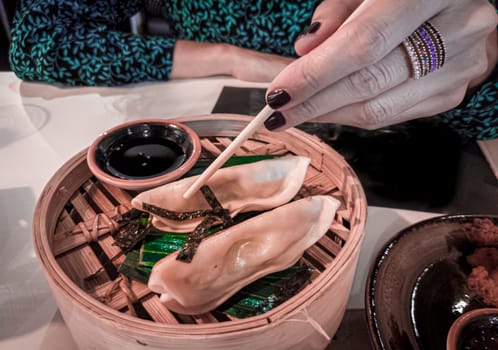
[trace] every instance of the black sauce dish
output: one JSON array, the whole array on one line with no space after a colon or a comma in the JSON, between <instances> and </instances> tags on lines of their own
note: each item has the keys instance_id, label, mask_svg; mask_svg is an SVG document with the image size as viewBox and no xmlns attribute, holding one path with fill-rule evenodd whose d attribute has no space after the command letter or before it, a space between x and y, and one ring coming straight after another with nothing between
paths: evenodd
<instances>
[{"instance_id":1,"label":"black sauce dish","mask_svg":"<svg viewBox=\"0 0 498 350\"><path fill-rule=\"evenodd\" d=\"M498 349L498 308L484 308L470 311L457 318L451 327L447 337L447 350L494 350Z\"/></svg>"},{"instance_id":2,"label":"black sauce dish","mask_svg":"<svg viewBox=\"0 0 498 350\"><path fill-rule=\"evenodd\" d=\"M110 185L129 190L146 190L176 180L185 174L195 165L201 154L201 146L199 136L189 127L177 121L162 119L142 119L119 125L106 131L96 138L87 150L87 163L91 172L101 181Z\"/></svg>"}]
</instances>

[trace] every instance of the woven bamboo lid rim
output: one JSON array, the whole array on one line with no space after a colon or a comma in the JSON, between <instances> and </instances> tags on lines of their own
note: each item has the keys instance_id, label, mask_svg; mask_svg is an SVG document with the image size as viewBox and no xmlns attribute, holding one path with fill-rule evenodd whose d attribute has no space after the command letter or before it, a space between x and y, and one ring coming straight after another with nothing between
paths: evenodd
<instances>
[{"instance_id":1,"label":"woven bamboo lid rim","mask_svg":"<svg viewBox=\"0 0 498 350\"><path fill-rule=\"evenodd\" d=\"M35 209L35 217L33 223L33 233L35 245L44 269L66 296L81 305L86 312L97 316L122 328L129 328L141 334L173 335L178 336L184 334L187 329L190 336L207 336L214 337L229 333L240 333L257 331L264 327L273 328L276 322L290 318L299 313L321 293L321 289L339 276L341 271L347 268L347 262L354 258L354 253L363 238L367 207L364 192L354 172L337 152L327 153L327 157L336 161L340 161L342 174L350 182L352 195L348 196L353 202L351 216L355 222L351 222L350 235L333 261L332 266L328 267L309 285L301 292L283 304L264 314L247 318L225 322L202 324L177 324L161 323L142 319L122 313L102 303L90 296L68 277L56 260L51 249L49 238L43 231L53 232L58 221L54 219L50 222L50 227L43 227L40 219L44 217L58 217L64 207L64 203L58 203L56 216L49 200L58 196L60 191L72 191L66 185L61 174L76 171L86 171L80 167L86 153L86 148L72 158L56 172L43 192ZM304 134L309 137L303 139L312 148L329 147L317 138L311 139L308 134L296 129L290 129L286 133L298 137ZM217 116L216 120L227 120L245 124L251 118L246 116L229 115ZM194 123L199 121L198 117L193 118L179 118L178 120L184 122L192 119ZM85 180L83 175L80 183L72 186L78 188Z\"/></svg>"}]
</instances>

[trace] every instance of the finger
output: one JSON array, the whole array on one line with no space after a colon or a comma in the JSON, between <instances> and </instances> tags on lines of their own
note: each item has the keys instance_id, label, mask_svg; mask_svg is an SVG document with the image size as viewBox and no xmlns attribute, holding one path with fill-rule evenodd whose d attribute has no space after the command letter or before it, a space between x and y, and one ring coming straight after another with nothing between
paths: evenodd
<instances>
[{"instance_id":1,"label":"finger","mask_svg":"<svg viewBox=\"0 0 498 350\"><path fill-rule=\"evenodd\" d=\"M433 116L451 109L458 104L464 94L464 88L460 88L450 93L444 93L432 96L422 101L405 110L396 114L381 122L372 123L366 124L362 118L352 118L362 112L363 108L360 104L351 105L333 112L327 115L310 120L313 122L322 123L332 123L342 125L346 125L369 130L374 130L415 119Z\"/></svg>"},{"instance_id":2,"label":"finger","mask_svg":"<svg viewBox=\"0 0 498 350\"><path fill-rule=\"evenodd\" d=\"M348 125L368 129L375 129L409 120L418 117L425 117L446 111L458 105L464 99L468 84L467 74L453 74L449 76L441 70L418 80L410 80L370 100L349 105L312 120L319 122L330 122L343 125ZM448 85L454 88L448 89ZM427 105L426 101L431 101Z\"/></svg>"},{"instance_id":3,"label":"finger","mask_svg":"<svg viewBox=\"0 0 498 350\"><path fill-rule=\"evenodd\" d=\"M268 88L269 92L281 89L285 90L288 96L286 105L281 105L272 101L268 101L272 107L283 111L305 101L320 90L357 70L376 63L396 47L400 42L417 28L419 24L427 20L434 11L439 11L450 0L440 1L425 0L423 1L365 0L337 31L318 46L314 48L313 52L300 58L285 68L273 81ZM406 13L414 14L406 17Z\"/></svg>"},{"instance_id":4,"label":"finger","mask_svg":"<svg viewBox=\"0 0 498 350\"><path fill-rule=\"evenodd\" d=\"M283 112L286 120L286 126L300 124L305 121L307 116L316 116L323 115L330 111L334 111L345 106L362 101L367 101L407 81L410 75L410 70L409 63L403 48L398 47L382 60L371 66L362 69L342 79L335 84L329 86L302 103L290 109Z\"/></svg>"},{"instance_id":5,"label":"finger","mask_svg":"<svg viewBox=\"0 0 498 350\"><path fill-rule=\"evenodd\" d=\"M432 96L397 115L393 118L392 122L383 124L386 126L411 120L426 117L432 117L437 115L437 114L445 112L457 106L461 101L465 93L464 88L458 88L457 90L450 92L444 93L434 96Z\"/></svg>"},{"instance_id":6,"label":"finger","mask_svg":"<svg viewBox=\"0 0 498 350\"><path fill-rule=\"evenodd\" d=\"M339 27L351 14L361 2L361 0L327 0L318 5L315 10L309 27L305 29L301 35L295 40L295 50L298 55L302 56L306 54L321 43L336 31Z\"/></svg>"}]
</instances>

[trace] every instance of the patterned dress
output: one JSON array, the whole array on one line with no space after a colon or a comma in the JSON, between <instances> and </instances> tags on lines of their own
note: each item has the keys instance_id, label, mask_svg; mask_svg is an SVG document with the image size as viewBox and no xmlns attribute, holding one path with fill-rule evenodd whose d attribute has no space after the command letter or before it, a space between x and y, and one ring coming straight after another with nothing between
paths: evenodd
<instances>
[{"instance_id":1,"label":"patterned dress","mask_svg":"<svg viewBox=\"0 0 498 350\"><path fill-rule=\"evenodd\" d=\"M172 66L172 55L176 40L180 39L207 42L223 42L251 49L288 56L294 56L293 43L296 38L309 23L318 0L164 0L169 26L172 30L171 37L149 36L139 36L120 30L120 25L144 7L144 0L20 0L13 24L10 60L12 69L22 80L75 85L100 85L113 86L138 82L169 79ZM465 138L480 139L498 138L498 73L496 69L489 80L474 94L456 108L437 116L439 120L452 128Z\"/></svg>"},{"instance_id":2,"label":"patterned dress","mask_svg":"<svg viewBox=\"0 0 498 350\"><path fill-rule=\"evenodd\" d=\"M21 79L31 81L58 82L68 85L114 85L155 80L168 80L171 71L173 49L177 39L211 42L222 42L257 50L289 56L293 55L293 41L309 22L317 0L290 0L280 1L246 0L235 1L225 0L164 0L169 23L174 35L170 37L150 36L139 36L119 30L120 25L144 7L145 0L22 0L14 19L10 56L11 66Z\"/></svg>"}]
</instances>

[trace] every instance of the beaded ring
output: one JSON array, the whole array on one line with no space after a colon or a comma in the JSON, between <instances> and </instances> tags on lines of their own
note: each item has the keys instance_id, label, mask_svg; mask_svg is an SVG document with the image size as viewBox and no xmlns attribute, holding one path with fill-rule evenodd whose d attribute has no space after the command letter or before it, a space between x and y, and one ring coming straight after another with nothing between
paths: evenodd
<instances>
[{"instance_id":1,"label":"beaded ring","mask_svg":"<svg viewBox=\"0 0 498 350\"><path fill-rule=\"evenodd\" d=\"M407 52L411 62L413 79L419 79L428 74L442 67L446 58L446 50L443 38L440 32L433 24L428 21L426 21L402 42Z\"/></svg>"}]
</instances>

